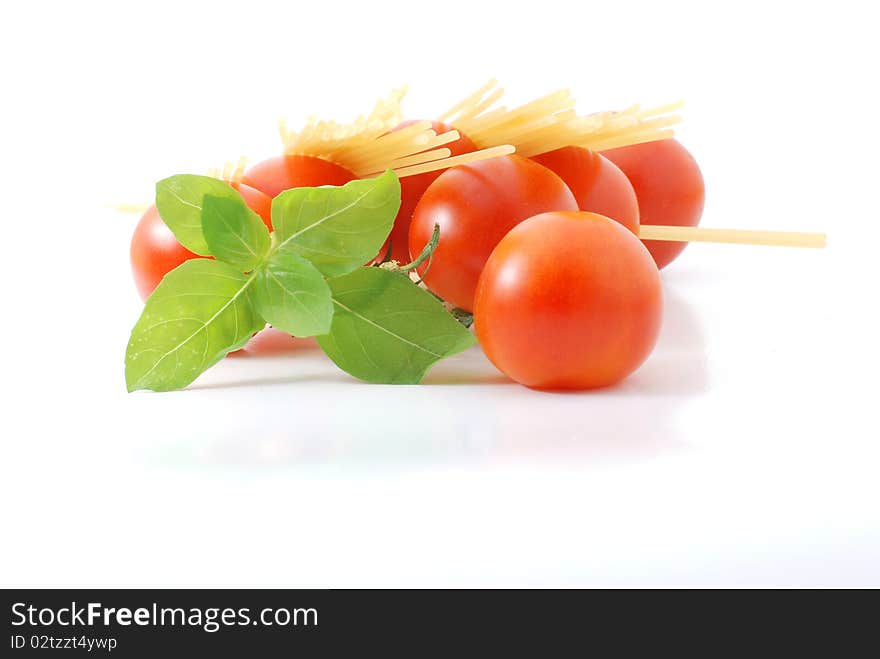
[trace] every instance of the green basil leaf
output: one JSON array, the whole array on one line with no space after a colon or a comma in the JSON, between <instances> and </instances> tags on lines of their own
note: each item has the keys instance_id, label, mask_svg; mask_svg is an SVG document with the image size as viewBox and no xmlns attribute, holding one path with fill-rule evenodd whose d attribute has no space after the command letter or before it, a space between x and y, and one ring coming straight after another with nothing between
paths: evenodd
<instances>
[{"instance_id":1,"label":"green basil leaf","mask_svg":"<svg viewBox=\"0 0 880 659\"><path fill-rule=\"evenodd\" d=\"M140 318L134 326L126 353L126 381L128 390L145 389L164 391L185 387L228 353L243 346L255 332L263 328L265 323L255 310L249 290L255 279L243 274L233 266L211 259L190 259L166 275L148 300Z\"/></svg>"},{"instance_id":2,"label":"green basil leaf","mask_svg":"<svg viewBox=\"0 0 880 659\"><path fill-rule=\"evenodd\" d=\"M240 194L226 182L207 176L184 174L163 179L156 184L156 205L160 216L181 244L194 253L205 256L213 256L207 243L203 232L201 215L203 198L208 195L230 199L241 199Z\"/></svg>"},{"instance_id":3,"label":"green basil leaf","mask_svg":"<svg viewBox=\"0 0 880 659\"><path fill-rule=\"evenodd\" d=\"M432 364L446 357L462 351L476 343L474 336L459 323L452 316L436 298L400 274L377 268L364 267L344 276L328 280L335 307L331 329L328 335L318 337L319 345L339 367L357 378L373 383L404 384L418 383Z\"/></svg>"},{"instance_id":4,"label":"green basil leaf","mask_svg":"<svg viewBox=\"0 0 880 659\"><path fill-rule=\"evenodd\" d=\"M270 249L270 233L258 214L252 211L241 198L235 199L205 195L201 216L202 230L211 253L218 259L236 266L243 271L253 270Z\"/></svg>"},{"instance_id":5,"label":"green basil leaf","mask_svg":"<svg viewBox=\"0 0 880 659\"><path fill-rule=\"evenodd\" d=\"M352 181L341 187L296 188L285 191L272 200L272 222L281 250L297 254L309 260L326 276L337 276L351 272L376 256L390 232L401 202L400 183L395 173L390 170L375 178Z\"/></svg>"},{"instance_id":6,"label":"green basil leaf","mask_svg":"<svg viewBox=\"0 0 880 659\"><path fill-rule=\"evenodd\" d=\"M269 323L275 327L296 336L303 337L325 334L330 331L332 317L334 312L330 289L322 274L307 260L295 254L277 252L256 273L257 281L254 286L253 297L258 313Z\"/></svg>"}]
</instances>

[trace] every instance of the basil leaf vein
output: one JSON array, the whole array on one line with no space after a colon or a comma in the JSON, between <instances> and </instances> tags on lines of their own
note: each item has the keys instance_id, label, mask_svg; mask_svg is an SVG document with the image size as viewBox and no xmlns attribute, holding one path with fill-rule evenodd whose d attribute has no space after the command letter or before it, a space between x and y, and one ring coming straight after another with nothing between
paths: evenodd
<instances>
[{"instance_id":1,"label":"basil leaf vein","mask_svg":"<svg viewBox=\"0 0 880 659\"><path fill-rule=\"evenodd\" d=\"M234 266L210 259L191 259L168 273L147 301L143 313L133 329L126 353L126 382L129 391L140 389L163 391L185 387L230 352L243 346L266 323L256 311L249 290L256 278L240 273Z\"/></svg>"},{"instance_id":2,"label":"basil leaf vein","mask_svg":"<svg viewBox=\"0 0 880 659\"><path fill-rule=\"evenodd\" d=\"M265 320L274 326L293 335L303 337L324 334L330 330L333 308L330 289L323 276L309 261L295 254L277 252L255 273L258 279L254 291L254 300L258 311Z\"/></svg>"},{"instance_id":3,"label":"basil leaf vein","mask_svg":"<svg viewBox=\"0 0 880 659\"><path fill-rule=\"evenodd\" d=\"M236 200L241 200L240 194L226 182L207 176L188 174L180 174L161 180L156 184L156 205L160 216L181 244L191 251L202 256L209 256L213 255L203 233L202 222L203 200L206 195Z\"/></svg>"},{"instance_id":4,"label":"basil leaf vein","mask_svg":"<svg viewBox=\"0 0 880 659\"><path fill-rule=\"evenodd\" d=\"M400 205L400 184L395 173L389 171L376 178L353 181L341 187L309 188L297 188L285 191L274 199L272 205L272 219L278 241L278 250L297 254L309 260L326 276L339 276L354 270L375 257L390 232Z\"/></svg>"},{"instance_id":5,"label":"basil leaf vein","mask_svg":"<svg viewBox=\"0 0 880 659\"><path fill-rule=\"evenodd\" d=\"M352 273L328 280L333 296L333 303L336 308L329 333L318 337L319 345L338 366L353 376L369 382L395 384L411 384L419 382L430 367L439 360L466 349L476 342L472 334L459 323L436 298L400 274L382 269L362 267Z\"/></svg>"},{"instance_id":6,"label":"basil leaf vein","mask_svg":"<svg viewBox=\"0 0 880 659\"><path fill-rule=\"evenodd\" d=\"M243 199L234 199L205 195L201 215L202 228L205 239L213 255L218 259L236 266L243 271L251 270L257 266L270 249L271 239L267 228L259 216L247 206Z\"/></svg>"}]
</instances>

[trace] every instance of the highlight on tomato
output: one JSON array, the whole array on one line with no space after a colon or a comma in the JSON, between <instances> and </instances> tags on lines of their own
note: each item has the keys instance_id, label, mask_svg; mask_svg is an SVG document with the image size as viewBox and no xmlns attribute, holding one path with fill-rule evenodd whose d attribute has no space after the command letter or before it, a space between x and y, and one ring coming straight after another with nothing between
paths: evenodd
<instances>
[{"instance_id":1,"label":"highlight on tomato","mask_svg":"<svg viewBox=\"0 0 880 659\"><path fill-rule=\"evenodd\" d=\"M606 150L601 153L619 167L631 182L638 200L641 224L653 225L698 226L703 210L705 197L704 181L699 166L691 154L674 138ZM675 260L688 244L683 242L645 240L645 244L660 269Z\"/></svg>"},{"instance_id":2,"label":"highlight on tomato","mask_svg":"<svg viewBox=\"0 0 880 659\"><path fill-rule=\"evenodd\" d=\"M574 195L580 210L601 214L617 221L638 235L640 218L638 200L633 186L623 172L607 158L591 150L576 146L569 146L532 157L532 159L555 172L568 186Z\"/></svg>"},{"instance_id":3,"label":"highlight on tomato","mask_svg":"<svg viewBox=\"0 0 880 659\"><path fill-rule=\"evenodd\" d=\"M481 275L475 298L474 326L484 353L496 367L516 382L538 389L589 389L614 385L635 371L650 354L658 338L664 302L659 272L647 249L633 233L612 219L590 212L549 212L532 217L514 227L499 243L490 256Z\"/></svg>"},{"instance_id":4,"label":"highlight on tomato","mask_svg":"<svg viewBox=\"0 0 880 659\"><path fill-rule=\"evenodd\" d=\"M427 189L415 209L409 233L409 253L418 255L431 238L435 224L440 226L439 243L430 260L418 268L428 288L449 303L466 311L472 311L477 281L491 252L508 231L527 218L547 211L564 210L577 211L578 206L574 196L562 179L549 169L531 160L515 155L494 158L451 168L440 175Z\"/></svg>"}]
</instances>

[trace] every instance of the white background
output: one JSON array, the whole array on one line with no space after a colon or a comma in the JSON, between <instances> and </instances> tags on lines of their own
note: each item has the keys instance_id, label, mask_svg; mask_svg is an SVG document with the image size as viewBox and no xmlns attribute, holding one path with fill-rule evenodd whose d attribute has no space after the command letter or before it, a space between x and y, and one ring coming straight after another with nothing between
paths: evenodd
<instances>
[{"instance_id":1,"label":"white background","mask_svg":"<svg viewBox=\"0 0 880 659\"><path fill-rule=\"evenodd\" d=\"M398 2L14 3L0 22L3 261L3 429L0 449L0 584L9 585L151 586L880 585L877 258L878 49L866 3L543 2L532 3ZM568 85L585 112L682 98L688 102L678 136L695 154L707 180L706 226L828 231L827 251L695 245L663 273L669 302L658 350L636 375L614 390L580 394L537 393L508 382L476 351L441 364L421 387L373 387L353 381L316 352L226 360L183 393L124 393L123 350L140 306L128 269L128 241L136 219L106 210L109 202L148 200L155 180L176 172L200 172L243 154L258 159L278 152L275 122L283 114L295 125L311 113L349 120L401 82L412 84L407 106L413 117L430 117L491 76L498 76L513 103Z\"/></svg>"}]
</instances>

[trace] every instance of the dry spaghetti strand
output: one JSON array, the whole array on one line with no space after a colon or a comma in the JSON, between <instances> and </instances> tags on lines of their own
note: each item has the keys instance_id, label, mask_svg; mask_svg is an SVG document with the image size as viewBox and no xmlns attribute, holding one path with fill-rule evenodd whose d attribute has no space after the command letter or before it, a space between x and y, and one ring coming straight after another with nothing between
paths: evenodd
<instances>
[{"instance_id":1,"label":"dry spaghetti strand","mask_svg":"<svg viewBox=\"0 0 880 659\"><path fill-rule=\"evenodd\" d=\"M110 203L106 207L121 213L130 214L143 214L150 206L149 204L135 203Z\"/></svg>"},{"instance_id":2,"label":"dry spaghetti strand","mask_svg":"<svg viewBox=\"0 0 880 659\"><path fill-rule=\"evenodd\" d=\"M427 162L431 162L451 157L452 153L449 148L438 148L409 156L396 160L390 164L390 169L395 169L422 164Z\"/></svg>"},{"instance_id":3,"label":"dry spaghetti strand","mask_svg":"<svg viewBox=\"0 0 880 659\"><path fill-rule=\"evenodd\" d=\"M560 115L567 118L576 104L568 89L561 89L511 109L503 107L496 108L471 117L464 117L453 124L470 138L478 147L485 148L507 143L517 146L523 142L525 137L539 128L562 123L563 119Z\"/></svg>"},{"instance_id":4,"label":"dry spaghetti strand","mask_svg":"<svg viewBox=\"0 0 880 659\"><path fill-rule=\"evenodd\" d=\"M206 175L210 177L215 178L230 184L236 184L240 183L248 163L248 158L244 156L240 156L237 162L227 161L222 168L213 167L206 170Z\"/></svg>"},{"instance_id":5,"label":"dry spaghetti strand","mask_svg":"<svg viewBox=\"0 0 880 659\"><path fill-rule=\"evenodd\" d=\"M814 248L824 248L827 243L827 236L823 233L731 229L719 229L703 227L691 227L656 225L641 225L639 235L640 239L681 242L703 242Z\"/></svg>"},{"instance_id":6,"label":"dry spaghetti strand","mask_svg":"<svg viewBox=\"0 0 880 659\"><path fill-rule=\"evenodd\" d=\"M679 108L681 104L668 104L641 111L637 106L620 112L606 112L564 119L530 135L521 143L517 145L519 154L528 157L555 150L567 146L579 146L597 151L623 146L669 138L675 134L670 128L681 121L681 116L668 113Z\"/></svg>"},{"instance_id":7,"label":"dry spaghetti strand","mask_svg":"<svg viewBox=\"0 0 880 659\"><path fill-rule=\"evenodd\" d=\"M415 156L426 151L430 152L459 138L457 134L437 135L429 122L418 122L396 131L392 130L403 120L401 102L407 90L403 87L393 91L387 98L379 101L370 114L361 116L349 124L311 119L303 129L295 132L288 130L286 123L281 122L279 127L286 153L320 157L340 165L360 177L394 167L401 162L416 166L440 154L434 153L421 159Z\"/></svg>"},{"instance_id":8,"label":"dry spaghetti strand","mask_svg":"<svg viewBox=\"0 0 880 659\"><path fill-rule=\"evenodd\" d=\"M502 144L513 144L520 155L529 157L571 145L597 150L601 150L669 138L675 135L671 128L682 119L675 113L683 105L679 102L644 108L637 104L616 112L603 112L586 115L576 115L574 99L568 89L560 89L511 109L502 106L494 107L504 92L493 79L454 105L438 119L451 123L479 147L486 148Z\"/></svg>"},{"instance_id":9,"label":"dry spaghetti strand","mask_svg":"<svg viewBox=\"0 0 880 659\"><path fill-rule=\"evenodd\" d=\"M435 171L451 167L514 153L516 149L513 145L501 145L497 146L443 159L412 166L395 169L398 177L402 178L432 171Z\"/></svg>"},{"instance_id":10,"label":"dry spaghetti strand","mask_svg":"<svg viewBox=\"0 0 880 659\"><path fill-rule=\"evenodd\" d=\"M492 103L486 104L487 99L492 98L499 99L503 93L503 89L499 88L497 81L493 78L469 95L452 106L450 109L438 116L438 121L449 123L456 123L464 118L476 116Z\"/></svg>"}]
</instances>

